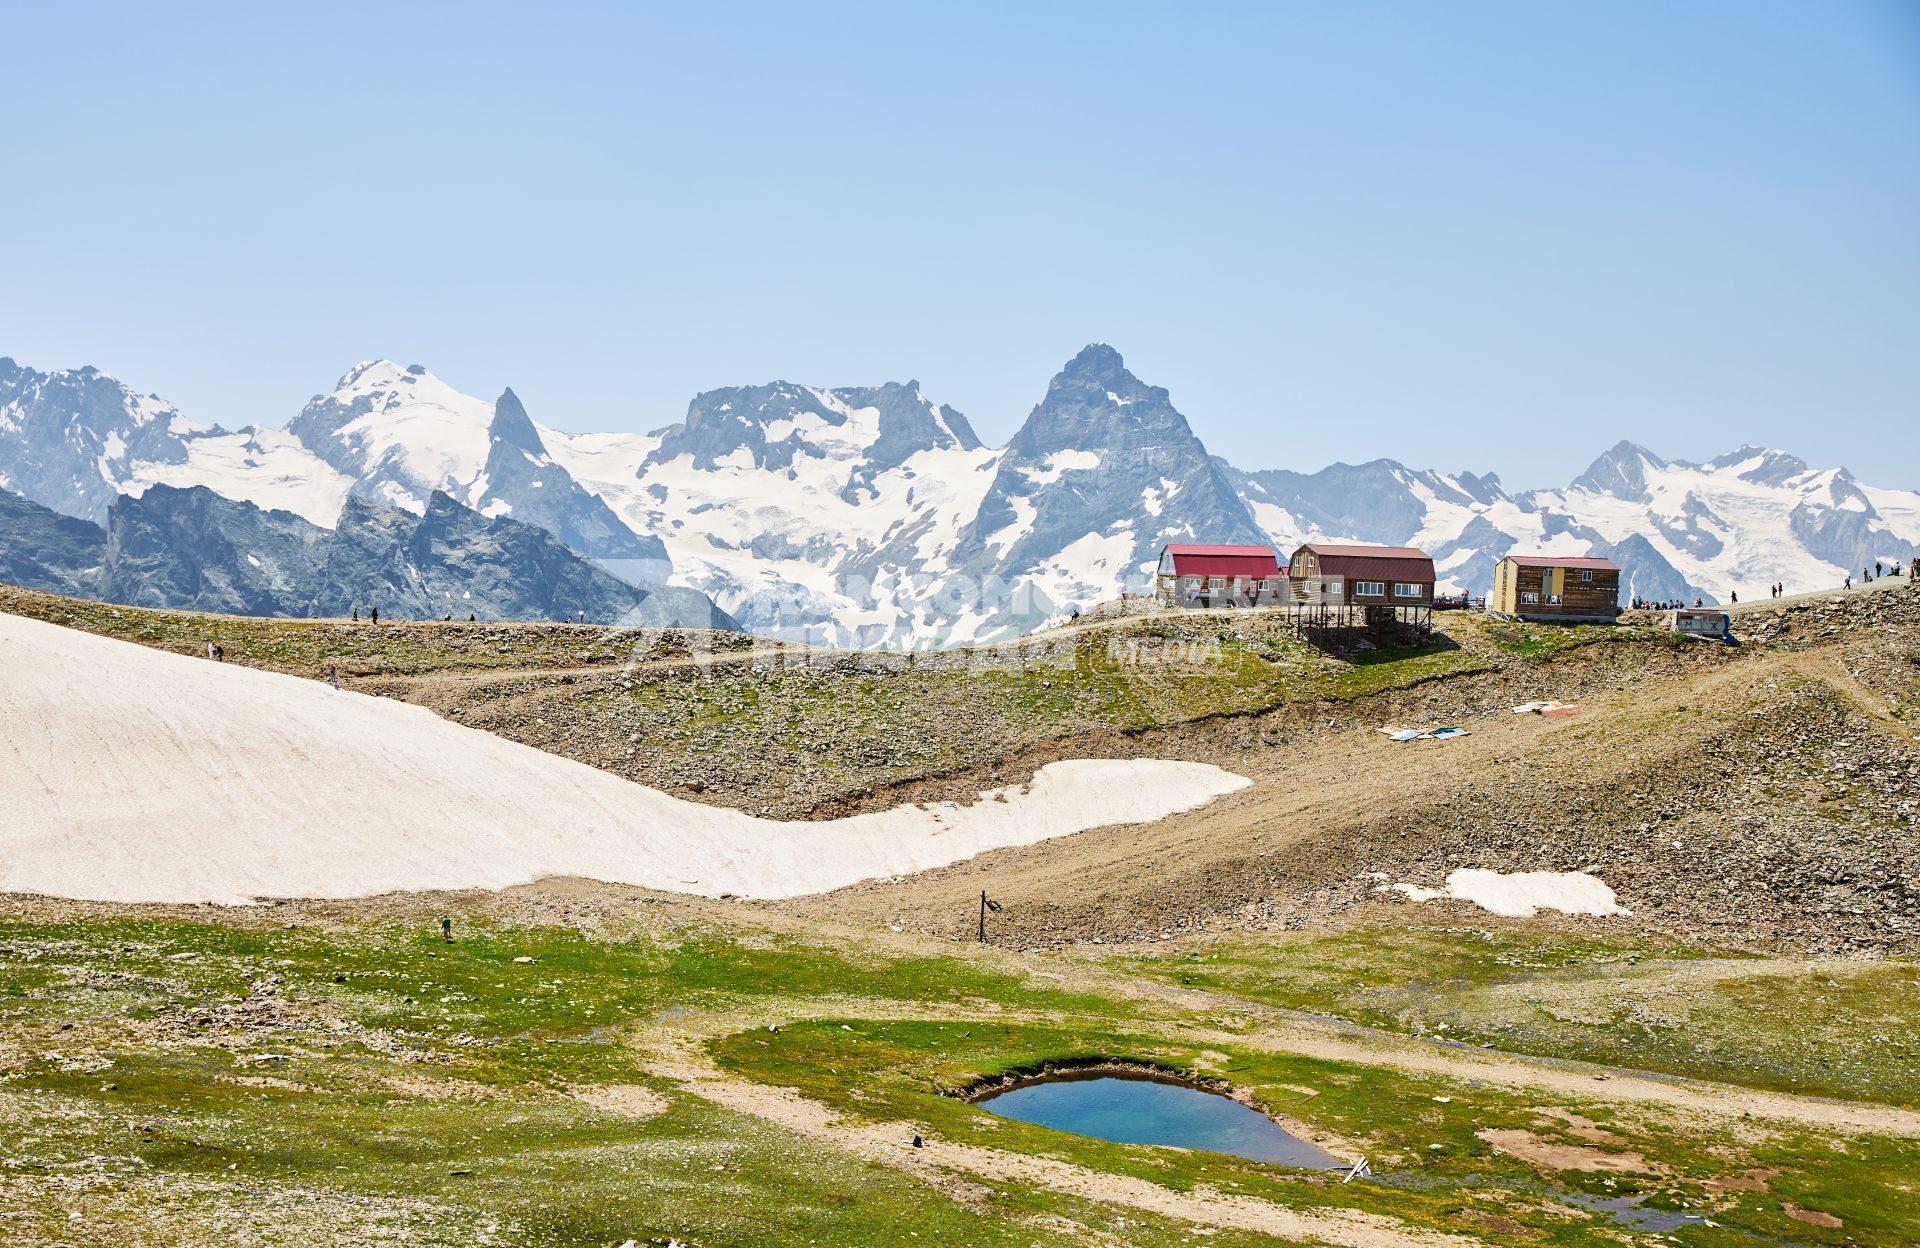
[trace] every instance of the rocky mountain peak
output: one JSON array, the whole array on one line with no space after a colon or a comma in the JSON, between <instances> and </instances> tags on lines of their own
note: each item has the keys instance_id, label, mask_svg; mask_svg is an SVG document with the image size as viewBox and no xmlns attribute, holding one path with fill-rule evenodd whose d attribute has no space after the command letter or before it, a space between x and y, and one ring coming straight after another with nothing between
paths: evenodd
<instances>
[{"instance_id":1,"label":"rocky mountain peak","mask_svg":"<svg viewBox=\"0 0 1920 1248\"><path fill-rule=\"evenodd\" d=\"M517 395L509 386L495 402L495 412L489 435L497 443L504 443L533 456L545 456L546 449L538 432Z\"/></svg>"},{"instance_id":2,"label":"rocky mountain peak","mask_svg":"<svg viewBox=\"0 0 1920 1248\"><path fill-rule=\"evenodd\" d=\"M1645 448L1623 439L1593 461L1586 471L1572 482L1572 487L1634 501L1644 501L1647 497L1646 471L1648 467L1662 469L1668 466L1666 462Z\"/></svg>"},{"instance_id":3,"label":"rocky mountain peak","mask_svg":"<svg viewBox=\"0 0 1920 1248\"><path fill-rule=\"evenodd\" d=\"M1172 405L1166 388L1148 385L1127 370L1119 351L1098 342L1083 349L1051 379L1046 394L1008 446L1014 457L1035 457L1061 451L1099 452L1104 449L1153 444L1176 445L1205 457L1205 452L1182 414Z\"/></svg>"},{"instance_id":4,"label":"rocky mountain peak","mask_svg":"<svg viewBox=\"0 0 1920 1248\"><path fill-rule=\"evenodd\" d=\"M1809 466L1799 457L1778 449L1743 444L1738 449L1710 460L1705 467L1716 470L1739 468L1740 479L1768 485L1779 485L1809 471Z\"/></svg>"},{"instance_id":5,"label":"rocky mountain peak","mask_svg":"<svg viewBox=\"0 0 1920 1248\"><path fill-rule=\"evenodd\" d=\"M1116 349L1105 343L1092 343L1082 349L1061 369L1061 376L1078 379L1106 380L1132 376L1126 370L1123 357Z\"/></svg>"}]
</instances>

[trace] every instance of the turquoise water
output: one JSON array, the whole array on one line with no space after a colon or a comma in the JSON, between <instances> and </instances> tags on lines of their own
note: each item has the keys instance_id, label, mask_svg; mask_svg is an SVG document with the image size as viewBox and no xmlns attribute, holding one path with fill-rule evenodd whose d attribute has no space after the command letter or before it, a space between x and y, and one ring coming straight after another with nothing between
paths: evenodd
<instances>
[{"instance_id":1,"label":"turquoise water","mask_svg":"<svg viewBox=\"0 0 1920 1248\"><path fill-rule=\"evenodd\" d=\"M1302 1168L1329 1169L1345 1164L1311 1143L1291 1135L1261 1113L1228 1098L1198 1090L1176 1082L1145 1076L1091 1074L1064 1075L1022 1086L978 1100L980 1107L995 1115L1114 1142L1166 1145L1211 1151Z\"/></svg>"}]
</instances>

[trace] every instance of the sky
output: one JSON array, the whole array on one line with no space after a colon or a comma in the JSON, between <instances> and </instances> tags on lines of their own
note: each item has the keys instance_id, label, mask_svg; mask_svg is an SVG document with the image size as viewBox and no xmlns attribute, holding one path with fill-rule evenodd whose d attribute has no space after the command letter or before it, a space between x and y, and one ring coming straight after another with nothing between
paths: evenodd
<instances>
[{"instance_id":1,"label":"sky","mask_svg":"<svg viewBox=\"0 0 1920 1248\"><path fill-rule=\"evenodd\" d=\"M0 353L42 370L93 364L209 423L281 425L363 357L418 363L485 398L511 384L538 422L565 429L652 429L680 418L696 391L780 379L832 386L915 379L996 443L1011 435L1063 363L1090 340L1113 343L1142 380L1165 387L1211 449L1243 467L1313 468L1386 456L1420 467L1498 472L1510 488L1561 485L1622 437L1672 458L1707 458L1745 442L1779 446L1881 485L1920 486L1920 5L1908 0L1131 4L1035 5L11 5L0 85Z\"/></svg>"}]
</instances>

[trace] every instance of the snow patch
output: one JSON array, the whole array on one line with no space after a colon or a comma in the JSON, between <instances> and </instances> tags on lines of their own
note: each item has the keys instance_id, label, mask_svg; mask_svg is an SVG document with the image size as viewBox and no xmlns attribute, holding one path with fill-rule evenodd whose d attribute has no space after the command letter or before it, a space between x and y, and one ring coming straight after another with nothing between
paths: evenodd
<instances>
[{"instance_id":1,"label":"snow patch","mask_svg":"<svg viewBox=\"0 0 1920 1248\"><path fill-rule=\"evenodd\" d=\"M1492 913L1508 917L1531 917L1544 908L1569 914L1603 916L1632 914L1618 904L1613 890L1599 878L1583 872L1531 872L1503 873L1491 870L1463 868L1452 871L1443 887L1437 889L1406 883L1392 884L1392 889L1417 902L1449 899L1469 901Z\"/></svg>"},{"instance_id":2,"label":"snow patch","mask_svg":"<svg viewBox=\"0 0 1920 1248\"><path fill-rule=\"evenodd\" d=\"M1028 482L1035 485L1049 484L1057 480L1068 471L1090 470L1100 465L1101 457L1097 452L1074 449L1068 449L1051 453L1040 467L1025 467L1018 469Z\"/></svg>"}]
</instances>

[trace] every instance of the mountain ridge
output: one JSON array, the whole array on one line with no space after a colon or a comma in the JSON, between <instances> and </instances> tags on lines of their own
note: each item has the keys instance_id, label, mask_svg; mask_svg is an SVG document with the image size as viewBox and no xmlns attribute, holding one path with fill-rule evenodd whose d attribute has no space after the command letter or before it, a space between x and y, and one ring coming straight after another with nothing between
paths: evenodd
<instances>
[{"instance_id":1,"label":"mountain ridge","mask_svg":"<svg viewBox=\"0 0 1920 1248\"><path fill-rule=\"evenodd\" d=\"M1510 492L1493 472L1440 472L1385 458L1303 472L1291 466L1244 470L1211 453L1167 391L1133 375L1115 348L1095 342L1069 359L1004 446L986 447L961 413L926 396L917 381L829 389L786 381L702 391L679 420L647 433L569 433L538 424L510 386L492 403L463 394L421 366L362 360L281 429L208 427L92 368L47 375L0 361L0 485L67 514L96 518L118 493L195 485L329 528L352 497L425 516L436 490L483 515L523 519L632 583L695 587L758 631L828 644L922 647L1003 638L1144 583L1154 554L1166 540L1267 541L1284 548L1308 538L1420 545L1434 555L1444 588L1485 591L1499 556L1515 549L1610 556L1623 563L1627 592L1648 598L1716 597L1782 580L1794 588L1833 583L1862 566L1920 555L1920 493L1864 486L1845 469L1816 469L1782 449L1743 446L1703 463L1667 459L1629 440L1614 444L1564 487Z\"/></svg>"},{"instance_id":2,"label":"mountain ridge","mask_svg":"<svg viewBox=\"0 0 1920 1248\"><path fill-rule=\"evenodd\" d=\"M323 528L294 513L227 498L204 486L177 487L157 483L138 495L118 495L103 526L54 511L0 489L0 578L31 588L129 605L290 618L340 617L377 608L392 619L477 615L486 620L571 620L579 611L595 622L632 626L737 627L703 593L682 587L631 585L577 555L541 527L502 516L487 517L435 490L423 515L349 496L334 527Z\"/></svg>"}]
</instances>

